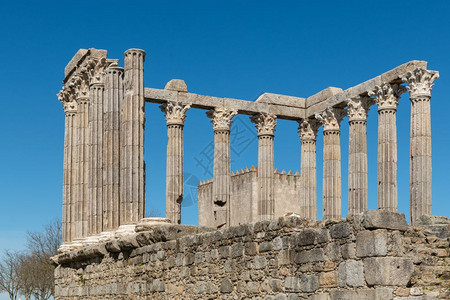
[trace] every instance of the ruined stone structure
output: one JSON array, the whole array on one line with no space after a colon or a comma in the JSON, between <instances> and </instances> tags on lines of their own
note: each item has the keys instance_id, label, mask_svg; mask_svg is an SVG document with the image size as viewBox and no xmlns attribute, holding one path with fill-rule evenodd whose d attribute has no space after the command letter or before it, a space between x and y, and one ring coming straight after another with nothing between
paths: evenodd
<instances>
[{"instance_id":1,"label":"ruined stone structure","mask_svg":"<svg viewBox=\"0 0 450 300\"><path fill-rule=\"evenodd\" d=\"M241 170L231 174L230 179L230 196L229 200L232 204L229 211L230 221L230 226L235 226L258 221L259 190L259 169L252 166L250 169ZM301 177L298 172L294 175L291 170L288 172L275 170L273 175L274 187L272 192L274 207L273 213L276 218L301 210L300 194L301 192ZM199 226L203 226L211 228L216 228L214 209L213 211L214 204L212 201L214 192L214 181L211 179L200 183L198 187L199 219Z\"/></svg>"},{"instance_id":2,"label":"ruined stone structure","mask_svg":"<svg viewBox=\"0 0 450 300\"><path fill-rule=\"evenodd\" d=\"M108 59L106 50L80 49L65 68L64 86L58 96L65 110L63 205L63 243L60 256L55 257L57 282L56 299L209 299L222 297L228 299L262 296L295 299L389 299L403 295L425 294L424 288L436 287L435 297L445 295L445 289L434 281L447 274L429 274L431 279L423 280L419 273L437 269L448 263L448 242L431 236L429 231L406 226L397 213L397 140L396 111L401 94L409 90L411 105L410 184L410 223L431 214L431 132L430 103L432 86L439 72L426 70L426 61L411 61L347 90L331 87L307 98L264 93L255 101L189 94L184 81L173 79L162 89L144 88L144 51L139 49L126 50L123 69L117 59ZM199 224L211 228L180 226L183 195L183 129L186 124L186 112L190 109L204 109L211 120L214 137L213 179L199 184ZM167 122L166 219L145 218L145 171L144 152L145 102L159 103ZM255 125L258 138L258 166L241 172L231 173L230 135L233 117L239 114L247 114ZM274 169L274 145L277 118L298 122L301 161L300 174L283 174ZM367 113L371 105L378 105L378 212L366 212L368 197L367 146ZM341 221L341 125L346 116L349 123L349 216L347 221ZM316 140L319 127L323 127L323 179L317 182ZM317 184L323 184L323 219L329 221L317 222ZM425 244L422 252L416 249L415 243ZM279 218L289 212L296 213L291 218ZM419 255L426 263L421 265L414 256Z\"/></svg>"},{"instance_id":3,"label":"ruined stone structure","mask_svg":"<svg viewBox=\"0 0 450 300\"><path fill-rule=\"evenodd\" d=\"M255 299L366 300L413 300L450 299L449 241L435 236L424 228L407 226L404 214L378 210L354 215L339 221L310 221L296 217L282 217L278 219L241 225L217 231L195 226L169 224L153 226L146 224L138 225L136 233L56 256L56 299L245 299ZM449 235L450 224L439 226L446 227Z\"/></svg>"}]
</instances>

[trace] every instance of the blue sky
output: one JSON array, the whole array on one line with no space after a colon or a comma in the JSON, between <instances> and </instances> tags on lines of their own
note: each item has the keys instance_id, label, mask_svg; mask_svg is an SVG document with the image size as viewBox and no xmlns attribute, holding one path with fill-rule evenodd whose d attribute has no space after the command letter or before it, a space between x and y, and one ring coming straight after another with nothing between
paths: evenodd
<instances>
[{"instance_id":1,"label":"blue sky","mask_svg":"<svg viewBox=\"0 0 450 300\"><path fill-rule=\"evenodd\" d=\"M60 90L65 66L79 48L99 48L108 50L108 57L123 59L123 52L129 48L141 48L147 51L145 67L145 87L161 88L172 78L185 79L189 91L201 94L252 100L265 92L307 97L329 86L348 88L413 59L428 60L430 69L440 71L441 78L435 82L432 103L433 163L433 210L435 214L450 216L447 173L450 168L448 118L450 79L450 3L445 1L232 1L135 1L131 3L116 1L0 1L0 56L2 60L0 71L0 152L0 248L22 249L26 230L39 230L41 226L61 216L64 114L55 94ZM156 104L147 104L146 154L147 168L147 210L164 214L164 191L166 130L163 116ZM187 187L190 191L197 180L209 178L212 167L203 169L195 160L204 158L213 137L212 128L203 110L189 110L185 127L185 170L192 178ZM409 188L409 126L410 104L407 94L402 97L398 111L398 146L399 210L408 214ZM295 121L279 121L275 141L275 164L278 169L300 170L300 144ZM232 144L232 170L257 164L257 142L252 124L246 116L238 116L232 133L246 139L245 147L237 140ZM368 123L369 161L369 208L376 208L376 169L377 117L373 106ZM342 123L343 215L347 208L347 177L348 127L346 118ZM197 201L192 200L183 207L183 223L197 223ZM321 198L321 161L318 165L319 200ZM318 139L318 158L322 155L322 135Z\"/></svg>"}]
</instances>

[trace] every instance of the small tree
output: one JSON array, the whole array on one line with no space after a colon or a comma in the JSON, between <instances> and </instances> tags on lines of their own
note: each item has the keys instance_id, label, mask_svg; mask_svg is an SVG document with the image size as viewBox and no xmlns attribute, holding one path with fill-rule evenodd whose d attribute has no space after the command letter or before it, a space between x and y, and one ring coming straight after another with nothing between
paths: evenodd
<instances>
[{"instance_id":1,"label":"small tree","mask_svg":"<svg viewBox=\"0 0 450 300\"><path fill-rule=\"evenodd\" d=\"M27 273L29 278L23 281L32 283L32 294L36 300L45 300L50 298L54 293L54 266L51 264L50 257L56 255L62 240L61 222L57 220L44 227L44 232L27 232L27 246L28 254L24 269L28 269L31 265L31 270Z\"/></svg>"},{"instance_id":2,"label":"small tree","mask_svg":"<svg viewBox=\"0 0 450 300\"><path fill-rule=\"evenodd\" d=\"M0 289L6 292L9 296L11 300L17 300L21 287L21 283L19 275L20 255L19 253L11 251L5 251L2 258L0 262Z\"/></svg>"}]
</instances>

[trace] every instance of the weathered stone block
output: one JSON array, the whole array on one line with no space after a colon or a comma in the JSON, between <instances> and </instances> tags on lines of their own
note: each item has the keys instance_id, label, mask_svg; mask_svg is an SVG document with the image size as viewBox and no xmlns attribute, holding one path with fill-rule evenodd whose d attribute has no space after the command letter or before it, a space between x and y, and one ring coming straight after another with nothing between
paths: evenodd
<instances>
[{"instance_id":1,"label":"weathered stone block","mask_svg":"<svg viewBox=\"0 0 450 300\"><path fill-rule=\"evenodd\" d=\"M300 279L297 277L286 277L285 282L285 291L288 292L299 292L300 290Z\"/></svg>"},{"instance_id":2,"label":"weathered stone block","mask_svg":"<svg viewBox=\"0 0 450 300\"><path fill-rule=\"evenodd\" d=\"M410 280L413 273L414 269L413 261L408 258L392 257L379 257L375 258L368 258L364 259L365 278L369 286L377 285L394 286L406 286Z\"/></svg>"},{"instance_id":3,"label":"weathered stone block","mask_svg":"<svg viewBox=\"0 0 450 300\"><path fill-rule=\"evenodd\" d=\"M267 252L272 250L273 246L272 242L264 242L262 243L261 243L259 247L259 251L260 253Z\"/></svg>"},{"instance_id":4,"label":"weathered stone block","mask_svg":"<svg viewBox=\"0 0 450 300\"><path fill-rule=\"evenodd\" d=\"M317 234L315 230L311 229L304 229L306 230L302 230L297 236L295 242L296 245L301 246L313 245L315 242Z\"/></svg>"},{"instance_id":5,"label":"weathered stone block","mask_svg":"<svg viewBox=\"0 0 450 300\"><path fill-rule=\"evenodd\" d=\"M260 270L258 269L264 269L267 265L267 261L266 257L262 256L257 256L253 258L254 269Z\"/></svg>"},{"instance_id":6,"label":"weathered stone block","mask_svg":"<svg viewBox=\"0 0 450 300\"><path fill-rule=\"evenodd\" d=\"M364 266L362 261L349 260L344 262L339 265L339 286L342 287L348 286L353 287L360 287L365 285L364 276Z\"/></svg>"},{"instance_id":7,"label":"weathered stone block","mask_svg":"<svg viewBox=\"0 0 450 300\"><path fill-rule=\"evenodd\" d=\"M392 295L392 290L385 288L380 288L372 290L352 290L332 291L330 292L331 300L391 300L393 296Z\"/></svg>"},{"instance_id":8,"label":"weathered stone block","mask_svg":"<svg viewBox=\"0 0 450 300\"><path fill-rule=\"evenodd\" d=\"M355 243L348 243L341 246L341 254L344 259L351 259L356 258L356 247Z\"/></svg>"},{"instance_id":9,"label":"weathered stone block","mask_svg":"<svg viewBox=\"0 0 450 300\"><path fill-rule=\"evenodd\" d=\"M231 293L233 290L233 285L231 280L227 277L222 280L220 289L221 293Z\"/></svg>"},{"instance_id":10,"label":"weathered stone block","mask_svg":"<svg viewBox=\"0 0 450 300\"><path fill-rule=\"evenodd\" d=\"M307 299L309 300L330 300L330 295L327 293L323 293L325 294L320 294L312 295Z\"/></svg>"},{"instance_id":11,"label":"weathered stone block","mask_svg":"<svg viewBox=\"0 0 450 300\"><path fill-rule=\"evenodd\" d=\"M350 225L346 222L340 222L340 223L333 225L330 230L330 234L332 238L336 239L340 239L348 237L350 234Z\"/></svg>"},{"instance_id":12,"label":"weathered stone block","mask_svg":"<svg viewBox=\"0 0 450 300\"><path fill-rule=\"evenodd\" d=\"M307 275L305 274L301 276L300 287L303 292L313 292L317 290L319 286L319 281L317 276L315 275Z\"/></svg>"},{"instance_id":13,"label":"weathered stone block","mask_svg":"<svg viewBox=\"0 0 450 300\"><path fill-rule=\"evenodd\" d=\"M319 275L319 285L322 287L336 287L338 284L338 272L334 271L329 271L331 272L321 272Z\"/></svg>"},{"instance_id":14,"label":"weathered stone block","mask_svg":"<svg viewBox=\"0 0 450 300\"><path fill-rule=\"evenodd\" d=\"M358 234L356 240L356 255L359 257L384 256L387 254L387 234L386 230L377 230L373 231L363 231Z\"/></svg>"},{"instance_id":15,"label":"weathered stone block","mask_svg":"<svg viewBox=\"0 0 450 300\"><path fill-rule=\"evenodd\" d=\"M231 251L231 256L234 258L242 256L243 254L244 247L242 243L237 243L233 245L232 244Z\"/></svg>"},{"instance_id":16,"label":"weathered stone block","mask_svg":"<svg viewBox=\"0 0 450 300\"><path fill-rule=\"evenodd\" d=\"M403 213L393 212L382 210L368 210L363 214L362 219L362 224L365 228L370 229L391 229L404 231L407 227L405 216Z\"/></svg>"}]
</instances>

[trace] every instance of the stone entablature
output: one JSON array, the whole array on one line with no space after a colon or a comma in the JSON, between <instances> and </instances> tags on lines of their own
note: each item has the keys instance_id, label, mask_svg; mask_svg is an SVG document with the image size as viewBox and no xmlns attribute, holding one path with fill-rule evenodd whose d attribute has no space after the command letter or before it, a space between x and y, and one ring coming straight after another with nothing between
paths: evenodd
<instances>
[{"instance_id":1,"label":"stone entablature","mask_svg":"<svg viewBox=\"0 0 450 300\"><path fill-rule=\"evenodd\" d=\"M315 222L292 216L242 225L214 231L201 227L169 224L157 226L143 224L136 227L136 232L53 257L56 266L55 300L96 299L261 299L358 300L371 299L396 300L413 299L417 300L448 299L450 295L450 274L448 268L450 258L448 238L438 238L425 228L408 226L403 214L377 210L355 215L346 219Z\"/></svg>"}]
</instances>

